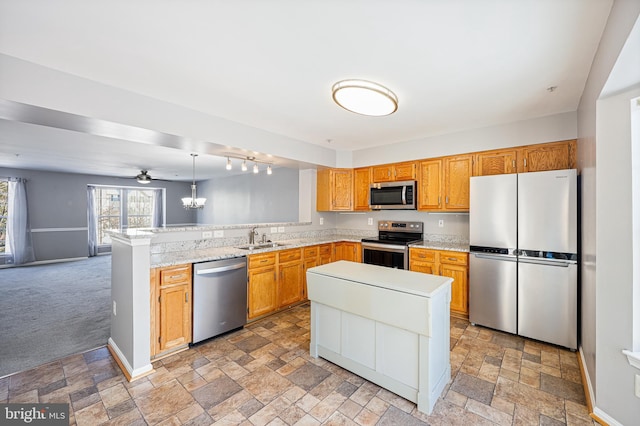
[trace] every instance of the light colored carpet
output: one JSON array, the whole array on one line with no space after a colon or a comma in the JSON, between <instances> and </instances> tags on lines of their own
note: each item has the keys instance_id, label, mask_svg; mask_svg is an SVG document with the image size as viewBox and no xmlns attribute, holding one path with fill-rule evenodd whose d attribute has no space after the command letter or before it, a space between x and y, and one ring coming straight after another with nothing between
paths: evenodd
<instances>
[{"instance_id":1,"label":"light colored carpet","mask_svg":"<svg viewBox=\"0 0 640 426\"><path fill-rule=\"evenodd\" d=\"M0 377L35 367L66 356L86 351L106 344L110 334L111 266L111 255L104 255L81 260L60 263L0 269Z\"/></svg>"}]
</instances>

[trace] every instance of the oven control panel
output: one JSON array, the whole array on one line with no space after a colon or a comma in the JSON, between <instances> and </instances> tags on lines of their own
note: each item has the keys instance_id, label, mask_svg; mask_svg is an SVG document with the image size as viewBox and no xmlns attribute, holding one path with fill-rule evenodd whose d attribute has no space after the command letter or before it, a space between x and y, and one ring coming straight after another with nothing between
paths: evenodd
<instances>
[{"instance_id":1,"label":"oven control panel","mask_svg":"<svg viewBox=\"0 0 640 426\"><path fill-rule=\"evenodd\" d=\"M423 227L423 222L417 222L395 221L378 221L378 230L381 231L407 232L408 233L422 233Z\"/></svg>"}]
</instances>

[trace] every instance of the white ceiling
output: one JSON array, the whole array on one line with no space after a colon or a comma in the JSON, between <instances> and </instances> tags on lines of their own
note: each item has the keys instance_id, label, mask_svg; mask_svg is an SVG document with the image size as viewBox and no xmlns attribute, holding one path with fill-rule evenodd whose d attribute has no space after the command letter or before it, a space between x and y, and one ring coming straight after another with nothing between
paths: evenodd
<instances>
[{"instance_id":1,"label":"white ceiling","mask_svg":"<svg viewBox=\"0 0 640 426\"><path fill-rule=\"evenodd\" d=\"M0 0L0 53L88 79L308 143L343 151L348 151L576 110L611 6L611 0L443 0L351 1L253 0L239 1L193 0L93 0ZM152 175L190 180L191 159L172 148L144 145L51 127L1 120L0 166L79 171L84 158L95 174L118 175L137 174L137 169L148 168ZM392 89L399 98L399 111L388 117L365 117L345 111L332 102L330 86L344 78L361 78L378 82ZM286 159L274 158L275 164L288 165ZM215 159L197 158L212 165Z\"/></svg>"}]
</instances>

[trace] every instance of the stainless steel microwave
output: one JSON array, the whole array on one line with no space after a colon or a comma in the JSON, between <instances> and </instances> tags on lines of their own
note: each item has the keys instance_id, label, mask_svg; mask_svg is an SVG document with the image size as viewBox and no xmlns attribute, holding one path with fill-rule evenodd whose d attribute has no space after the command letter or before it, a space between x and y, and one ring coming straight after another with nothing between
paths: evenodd
<instances>
[{"instance_id":1,"label":"stainless steel microwave","mask_svg":"<svg viewBox=\"0 0 640 426\"><path fill-rule=\"evenodd\" d=\"M416 189L416 181L399 181L393 182L376 183L370 184L370 190L369 205L372 210L391 210L402 209L415 210L417 198Z\"/></svg>"}]
</instances>

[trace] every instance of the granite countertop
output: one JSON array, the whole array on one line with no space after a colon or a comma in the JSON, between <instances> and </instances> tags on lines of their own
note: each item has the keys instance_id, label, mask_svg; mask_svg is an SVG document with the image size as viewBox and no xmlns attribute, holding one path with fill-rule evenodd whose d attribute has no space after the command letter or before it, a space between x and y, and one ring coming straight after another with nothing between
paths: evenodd
<instances>
[{"instance_id":1,"label":"granite countertop","mask_svg":"<svg viewBox=\"0 0 640 426\"><path fill-rule=\"evenodd\" d=\"M443 250L463 252L469 252L469 242L451 241L442 241L424 240L421 242L415 243L410 245L410 247L426 248L428 249Z\"/></svg>"},{"instance_id":2,"label":"granite countertop","mask_svg":"<svg viewBox=\"0 0 640 426\"><path fill-rule=\"evenodd\" d=\"M259 249L247 250L231 246L169 252L152 254L150 260L152 268L170 266L187 263L195 263L239 257L250 255L297 248L315 245L342 241L355 242L360 242L362 238L349 235L333 235L326 237L321 237L287 240L278 240L277 242L284 245Z\"/></svg>"}]
</instances>

